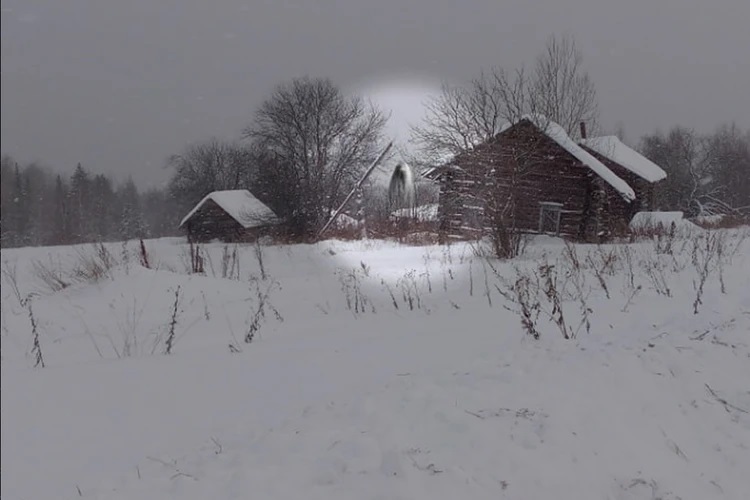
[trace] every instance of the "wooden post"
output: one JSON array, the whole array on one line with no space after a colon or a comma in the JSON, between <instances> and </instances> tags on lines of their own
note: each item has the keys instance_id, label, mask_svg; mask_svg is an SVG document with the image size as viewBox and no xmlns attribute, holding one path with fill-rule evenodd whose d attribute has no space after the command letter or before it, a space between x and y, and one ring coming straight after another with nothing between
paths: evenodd
<instances>
[{"instance_id":1,"label":"wooden post","mask_svg":"<svg viewBox=\"0 0 750 500\"><path fill-rule=\"evenodd\" d=\"M383 159L390 150L393 145L392 140L366 171L362 177L334 213L329 220L318 233L318 237L322 236L327 229L329 228L345 207L357 191L362 185L376 167Z\"/></svg>"},{"instance_id":2,"label":"wooden post","mask_svg":"<svg viewBox=\"0 0 750 500\"><path fill-rule=\"evenodd\" d=\"M367 239L366 217L364 203L364 191L361 186L357 191L357 220L360 230L360 235L361 239Z\"/></svg>"}]
</instances>

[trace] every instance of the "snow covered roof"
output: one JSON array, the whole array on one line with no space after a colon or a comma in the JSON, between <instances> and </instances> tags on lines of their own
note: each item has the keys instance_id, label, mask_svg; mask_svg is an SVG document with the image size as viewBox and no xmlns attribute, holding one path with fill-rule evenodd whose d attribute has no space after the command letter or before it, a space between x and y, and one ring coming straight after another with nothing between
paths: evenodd
<instances>
[{"instance_id":1,"label":"snow covered roof","mask_svg":"<svg viewBox=\"0 0 750 500\"><path fill-rule=\"evenodd\" d=\"M568 136L567 132L558 124L541 115L523 115L515 124L520 123L522 121L528 121L594 172L612 187L628 202L635 200L635 193L631 187L622 179L615 174L607 167L592 155L586 151ZM513 124L507 123L500 129L501 133L510 128Z\"/></svg>"},{"instance_id":2,"label":"snow covered roof","mask_svg":"<svg viewBox=\"0 0 750 500\"><path fill-rule=\"evenodd\" d=\"M630 171L649 182L653 183L664 179L668 176L660 167L623 143L615 136L603 136L591 138L581 140L580 143L594 151L619 164Z\"/></svg>"},{"instance_id":3,"label":"snow covered roof","mask_svg":"<svg viewBox=\"0 0 750 500\"><path fill-rule=\"evenodd\" d=\"M279 222L278 218L271 209L257 199L248 190L226 190L224 191L215 191L205 196L183 219L180 224L180 227L184 224L209 200L211 200L221 207L224 211L246 229Z\"/></svg>"},{"instance_id":4,"label":"snow covered roof","mask_svg":"<svg viewBox=\"0 0 750 500\"><path fill-rule=\"evenodd\" d=\"M440 165L428 168L421 173L420 176L431 180L438 180L445 172L452 171L456 171L460 172L464 171L464 169L455 164L448 164L444 165Z\"/></svg>"},{"instance_id":5,"label":"snow covered roof","mask_svg":"<svg viewBox=\"0 0 750 500\"><path fill-rule=\"evenodd\" d=\"M421 177L428 178L428 179L433 177L432 176L438 172L438 168L436 167L429 167L421 172Z\"/></svg>"},{"instance_id":6,"label":"snow covered roof","mask_svg":"<svg viewBox=\"0 0 750 500\"><path fill-rule=\"evenodd\" d=\"M447 153L447 152L436 156L433 163L437 167L445 166L453 162L456 156L454 153Z\"/></svg>"}]
</instances>

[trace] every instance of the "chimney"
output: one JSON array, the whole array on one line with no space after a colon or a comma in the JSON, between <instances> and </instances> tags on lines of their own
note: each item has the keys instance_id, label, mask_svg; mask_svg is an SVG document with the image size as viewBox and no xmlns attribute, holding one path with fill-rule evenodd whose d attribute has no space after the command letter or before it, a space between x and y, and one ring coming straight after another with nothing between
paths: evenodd
<instances>
[{"instance_id":1,"label":"chimney","mask_svg":"<svg viewBox=\"0 0 750 500\"><path fill-rule=\"evenodd\" d=\"M585 122L581 121L580 124L580 131L581 139L587 139L586 126Z\"/></svg>"}]
</instances>

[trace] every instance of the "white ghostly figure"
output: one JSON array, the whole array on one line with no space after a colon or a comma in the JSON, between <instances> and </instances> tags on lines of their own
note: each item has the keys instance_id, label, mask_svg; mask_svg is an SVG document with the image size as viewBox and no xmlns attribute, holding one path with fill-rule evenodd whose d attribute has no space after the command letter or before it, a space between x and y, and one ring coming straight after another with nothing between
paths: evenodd
<instances>
[{"instance_id":1,"label":"white ghostly figure","mask_svg":"<svg viewBox=\"0 0 750 500\"><path fill-rule=\"evenodd\" d=\"M390 208L413 208L415 201L415 184L413 171L409 165L404 162L400 162L395 168L391 176L388 193L389 201Z\"/></svg>"}]
</instances>

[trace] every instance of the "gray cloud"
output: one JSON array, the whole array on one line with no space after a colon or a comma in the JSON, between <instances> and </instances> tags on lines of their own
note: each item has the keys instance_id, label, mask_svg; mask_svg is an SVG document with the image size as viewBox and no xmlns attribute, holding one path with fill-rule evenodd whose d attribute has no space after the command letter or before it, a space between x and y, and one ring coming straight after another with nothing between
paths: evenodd
<instances>
[{"instance_id":1,"label":"gray cloud","mask_svg":"<svg viewBox=\"0 0 750 500\"><path fill-rule=\"evenodd\" d=\"M278 82L300 75L327 76L349 89L391 79L430 80L469 78L484 66L499 65L510 67L532 62L550 33L574 33L584 53L586 66L597 84L604 126L622 123L631 138L679 123L706 132L725 120L750 127L750 29L750 2L739 0L700 1L694 0L632 0L627 2L592 0L490 0L467 2L440 0L323 1L157 0L15 0L2 2L2 150L24 161L35 160L69 172L78 160L93 170L111 173L122 179L131 174L141 186L165 181L164 159L189 142L214 136L236 138L257 105ZM415 116L415 111L399 100L394 115Z\"/></svg>"}]
</instances>

